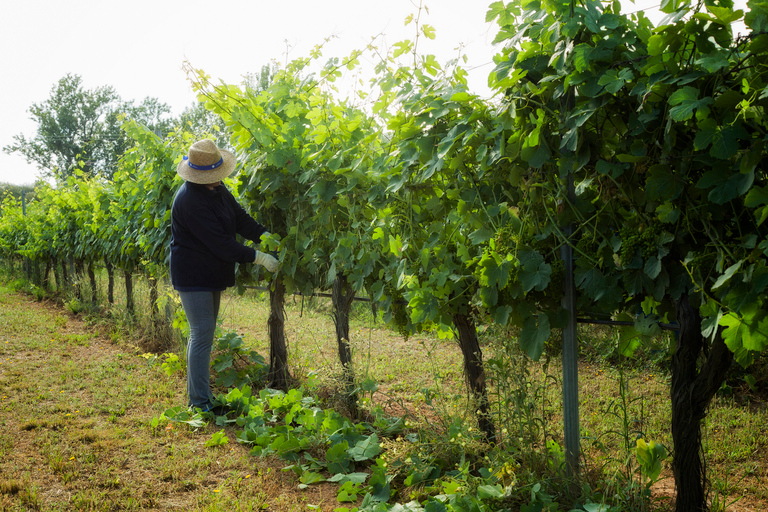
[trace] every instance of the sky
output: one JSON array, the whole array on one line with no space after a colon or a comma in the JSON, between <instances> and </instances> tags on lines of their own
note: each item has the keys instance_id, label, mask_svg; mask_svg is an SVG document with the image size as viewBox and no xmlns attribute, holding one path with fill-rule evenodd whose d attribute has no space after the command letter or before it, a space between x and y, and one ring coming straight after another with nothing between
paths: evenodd
<instances>
[{"instance_id":1,"label":"sky","mask_svg":"<svg viewBox=\"0 0 768 512\"><path fill-rule=\"evenodd\" d=\"M182 68L185 61L216 79L237 84L246 73L256 72L273 60L280 62L308 56L311 49L329 37L334 38L324 46L323 59L348 56L353 49L361 49L380 33L384 45L415 37L415 24L405 25L406 16L418 14L419 0L207 0L145 0L119 1L97 0L7 0L3 2L3 28L0 32L0 66L6 73L0 81L1 120L0 127L0 149L14 143L13 135L22 134L29 139L35 136L37 124L30 119L29 107L47 100L58 81L68 73L81 75L85 90L111 85L122 99L140 101L151 96L170 106L174 117L195 102L195 96ZM491 0L421 0L429 11L422 13L420 21L435 27L436 40L419 39L420 53L433 53L441 65L457 56L459 49L466 56L470 90L488 97L487 78L493 67L495 25L484 22ZM19 154L9 155L0 150L0 183L33 184L40 172Z\"/></svg>"},{"instance_id":2,"label":"sky","mask_svg":"<svg viewBox=\"0 0 768 512\"><path fill-rule=\"evenodd\" d=\"M404 26L405 17L418 12L418 1L402 0L246 0L145 0L119 1L91 0L11 0L3 2L3 28L0 32L0 66L7 74L0 82L0 98L3 121L0 125L0 149L13 143L13 136L20 133L31 139L36 133L36 123L30 119L29 106L46 101L57 82L68 73L81 75L85 90L111 85L124 101L154 97L170 106L175 117L196 101L182 66L185 62L226 83L239 83L244 74L258 71L272 60L283 61L307 56L312 48L328 37L335 36L325 47L322 59L347 56L352 50L365 47L376 34L384 33L387 44L414 37L414 25ZM455 57L461 44L468 57L467 67L477 66L470 81L482 88L492 67L494 32L484 20L490 0L423 0L429 11L420 20L436 28L436 41L420 39L422 51L435 54L441 64ZM33 183L39 171L20 155L0 152L0 182Z\"/></svg>"}]
</instances>

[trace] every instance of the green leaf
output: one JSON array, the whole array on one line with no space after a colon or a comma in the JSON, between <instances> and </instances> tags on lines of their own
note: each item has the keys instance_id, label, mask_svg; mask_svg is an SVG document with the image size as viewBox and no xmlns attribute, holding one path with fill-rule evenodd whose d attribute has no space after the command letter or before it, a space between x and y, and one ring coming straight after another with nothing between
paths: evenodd
<instances>
[{"instance_id":1,"label":"green leaf","mask_svg":"<svg viewBox=\"0 0 768 512\"><path fill-rule=\"evenodd\" d=\"M741 260L736 263L732 265L720 276L712 287L712 290L716 290L724 284L727 283L740 268L744 260Z\"/></svg>"},{"instance_id":2,"label":"green leaf","mask_svg":"<svg viewBox=\"0 0 768 512\"><path fill-rule=\"evenodd\" d=\"M605 277L601 271L597 268L590 268L586 269L577 269L575 273L575 278L576 284L579 289L583 290L587 297L588 297L595 301L601 299L606 289L606 282Z\"/></svg>"},{"instance_id":3,"label":"green leaf","mask_svg":"<svg viewBox=\"0 0 768 512\"><path fill-rule=\"evenodd\" d=\"M703 189L713 188L708 195L709 200L717 204L723 204L741 195L747 193L754 181L754 171L744 174L737 172L732 172L727 169L720 168L707 171L696 184L697 187Z\"/></svg>"},{"instance_id":4,"label":"green leaf","mask_svg":"<svg viewBox=\"0 0 768 512\"><path fill-rule=\"evenodd\" d=\"M715 120L711 118L707 118L698 123L698 130L696 133L694 140L694 149L701 150L705 149L711 145L718 131L719 126Z\"/></svg>"},{"instance_id":5,"label":"green leaf","mask_svg":"<svg viewBox=\"0 0 768 512\"><path fill-rule=\"evenodd\" d=\"M666 164L657 164L648 169L646 181L646 196L649 201L660 201L658 202L669 201L678 198L683 191L685 182L678 177Z\"/></svg>"},{"instance_id":6,"label":"green leaf","mask_svg":"<svg viewBox=\"0 0 768 512\"><path fill-rule=\"evenodd\" d=\"M644 267L644 271L651 279L655 279L660 274L662 269L662 265L660 260L654 256L648 258Z\"/></svg>"},{"instance_id":7,"label":"green leaf","mask_svg":"<svg viewBox=\"0 0 768 512\"><path fill-rule=\"evenodd\" d=\"M386 473L386 469L382 466L380 464L381 459L377 459L377 463L372 468L369 484L371 491L370 495L374 501L381 502L385 502L389 500L391 493L389 482L390 478Z\"/></svg>"},{"instance_id":8,"label":"green leaf","mask_svg":"<svg viewBox=\"0 0 768 512\"><path fill-rule=\"evenodd\" d=\"M521 348L532 360L538 361L544 349L544 343L549 338L551 331L549 319L545 313L539 313L538 318L535 316L528 317L523 323L523 327L520 335L519 342Z\"/></svg>"},{"instance_id":9,"label":"green leaf","mask_svg":"<svg viewBox=\"0 0 768 512\"><path fill-rule=\"evenodd\" d=\"M627 82L632 80L634 76L631 69L627 68L621 68L620 70L616 69L610 69L603 74L598 81L598 84L604 86L606 91L611 94L616 94Z\"/></svg>"},{"instance_id":10,"label":"green leaf","mask_svg":"<svg viewBox=\"0 0 768 512\"><path fill-rule=\"evenodd\" d=\"M360 484L365 482L369 475L367 473L358 472L346 474L338 473L334 475L326 481L344 484L342 483L351 482L354 484Z\"/></svg>"},{"instance_id":11,"label":"green leaf","mask_svg":"<svg viewBox=\"0 0 768 512\"><path fill-rule=\"evenodd\" d=\"M482 285L488 287L501 289L505 287L509 281L509 268L511 265L510 261L503 260L499 263L496 258L490 255L485 255L479 263L480 273L480 280Z\"/></svg>"},{"instance_id":12,"label":"green leaf","mask_svg":"<svg viewBox=\"0 0 768 512\"><path fill-rule=\"evenodd\" d=\"M469 234L469 238L473 245L482 245L493 237L495 233L486 227L484 226Z\"/></svg>"},{"instance_id":13,"label":"green leaf","mask_svg":"<svg viewBox=\"0 0 768 512\"><path fill-rule=\"evenodd\" d=\"M751 208L755 208L764 204L768 204L768 187L752 187L747 194L745 198L745 206Z\"/></svg>"},{"instance_id":14,"label":"green leaf","mask_svg":"<svg viewBox=\"0 0 768 512\"><path fill-rule=\"evenodd\" d=\"M349 468L351 460L348 453L349 446L347 441L342 441L331 446L326 453L326 460L328 463L328 471L332 473L346 473Z\"/></svg>"},{"instance_id":15,"label":"green leaf","mask_svg":"<svg viewBox=\"0 0 768 512\"><path fill-rule=\"evenodd\" d=\"M429 502L425 505L424 512L446 512L447 510L445 504L432 498Z\"/></svg>"},{"instance_id":16,"label":"green leaf","mask_svg":"<svg viewBox=\"0 0 768 512\"><path fill-rule=\"evenodd\" d=\"M572 53L572 57L575 68L579 73L587 70L592 62L606 60L610 59L612 52L607 48L599 46L594 47L586 43L581 43L575 47Z\"/></svg>"},{"instance_id":17,"label":"green leaf","mask_svg":"<svg viewBox=\"0 0 768 512\"><path fill-rule=\"evenodd\" d=\"M374 433L362 440L357 442L353 448L349 449L348 454L356 461L363 461L371 459L377 456L382 450L377 435Z\"/></svg>"},{"instance_id":18,"label":"green leaf","mask_svg":"<svg viewBox=\"0 0 768 512\"><path fill-rule=\"evenodd\" d=\"M551 152L549 147L543 139L540 144L536 146L525 146L521 151L521 158L534 168L540 168L551 159Z\"/></svg>"},{"instance_id":19,"label":"green leaf","mask_svg":"<svg viewBox=\"0 0 768 512\"><path fill-rule=\"evenodd\" d=\"M618 348L621 355L625 357L632 357L641 344L638 331L631 327L622 327L620 331L619 342Z\"/></svg>"},{"instance_id":20,"label":"green leaf","mask_svg":"<svg viewBox=\"0 0 768 512\"><path fill-rule=\"evenodd\" d=\"M509 322L509 317L513 310L511 306L507 305L499 306L492 310L492 315L494 322L498 325L505 325Z\"/></svg>"},{"instance_id":21,"label":"green leaf","mask_svg":"<svg viewBox=\"0 0 768 512\"><path fill-rule=\"evenodd\" d=\"M735 155L739 148L739 141L749 136L740 124L738 125L729 125L718 129L715 133L712 139L712 147L710 151L710 155L716 158L723 159L729 159Z\"/></svg>"},{"instance_id":22,"label":"green leaf","mask_svg":"<svg viewBox=\"0 0 768 512\"><path fill-rule=\"evenodd\" d=\"M305 489L310 485L326 481L326 480L321 473L309 471L308 470L303 472L299 478L300 484L298 487L301 489Z\"/></svg>"},{"instance_id":23,"label":"green leaf","mask_svg":"<svg viewBox=\"0 0 768 512\"><path fill-rule=\"evenodd\" d=\"M761 34L753 43L757 42L765 31L768 31L768 3L750 1L748 3L750 8L744 17L744 23L756 34ZM768 44L768 37L766 40L761 42L761 44Z\"/></svg>"},{"instance_id":24,"label":"green leaf","mask_svg":"<svg viewBox=\"0 0 768 512\"><path fill-rule=\"evenodd\" d=\"M707 10L714 15L717 20L723 25L728 25L741 19L743 15L743 10L738 10L734 11L732 8L713 5L706 5Z\"/></svg>"},{"instance_id":25,"label":"green leaf","mask_svg":"<svg viewBox=\"0 0 768 512\"><path fill-rule=\"evenodd\" d=\"M220 431L212 434L211 438L204 443L206 447L211 447L222 446L230 442L223 429Z\"/></svg>"},{"instance_id":26,"label":"green leaf","mask_svg":"<svg viewBox=\"0 0 768 512\"><path fill-rule=\"evenodd\" d=\"M491 498L499 499L505 497L506 493L504 492L503 487L499 484L492 485L488 484L478 486L478 496L481 500L485 500Z\"/></svg>"},{"instance_id":27,"label":"green leaf","mask_svg":"<svg viewBox=\"0 0 768 512\"><path fill-rule=\"evenodd\" d=\"M596 164L596 169L599 174L610 174L612 178L617 178L622 175L625 169L625 165L621 163L610 163L606 161L601 159Z\"/></svg>"},{"instance_id":28,"label":"green leaf","mask_svg":"<svg viewBox=\"0 0 768 512\"><path fill-rule=\"evenodd\" d=\"M424 36L431 40L434 40L436 36L435 35L435 28L427 24L423 24L421 27L422 32Z\"/></svg>"},{"instance_id":29,"label":"green leaf","mask_svg":"<svg viewBox=\"0 0 768 512\"><path fill-rule=\"evenodd\" d=\"M744 312L740 316L733 312L723 315L720 320L719 324L725 327L722 334L724 341L730 350L738 357L744 353L739 349L743 348L749 351L761 352L768 347L768 312L764 311L757 306L750 311Z\"/></svg>"},{"instance_id":30,"label":"green leaf","mask_svg":"<svg viewBox=\"0 0 768 512\"><path fill-rule=\"evenodd\" d=\"M725 52L712 52L697 60L696 59L696 64L704 68L708 73L714 73L728 66L729 65L729 61Z\"/></svg>"},{"instance_id":31,"label":"green leaf","mask_svg":"<svg viewBox=\"0 0 768 512\"><path fill-rule=\"evenodd\" d=\"M349 481L343 484L340 489L337 495L337 500L340 502L356 502L359 491L359 486L356 486L353 482Z\"/></svg>"},{"instance_id":32,"label":"green leaf","mask_svg":"<svg viewBox=\"0 0 768 512\"><path fill-rule=\"evenodd\" d=\"M397 57L405 53L409 53L412 48L412 43L408 40L398 42L393 45L394 46L393 57Z\"/></svg>"},{"instance_id":33,"label":"green leaf","mask_svg":"<svg viewBox=\"0 0 768 512\"><path fill-rule=\"evenodd\" d=\"M695 110L706 106L712 103L712 98L708 97L699 100L699 89L689 86L685 86L673 92L668 101L673 107L669 111L671 118L675 121L685 121L691 118Z\"/></svg>"},{"instance_id":34,"label":"green leaf","mask_svg":"<svg viewBox=\"0 0 768 512\"><path fill-rule=\"evenodd\" d=\"M524 291L528 292L534 289L538 291L542 291L547 288L550 281L552 270L551 265L544 262L543 256L539 253L535 251L530 250L528 251L522 251L517 255L520 259L520 266L519 279Z\"/></svg>"},{"instance_id":35,"label":"green leaf","mask_svg":"<svg viewBox=\"0 0 768 512\"><path fill-rule=\"evenodd\" d=\"M658 218L660 222L673 224L677 221L680 215L680 210L675 207L673 203L669 202L664 203L659 205L656 209L656 213Z\"/></svg>"}]
</instances>

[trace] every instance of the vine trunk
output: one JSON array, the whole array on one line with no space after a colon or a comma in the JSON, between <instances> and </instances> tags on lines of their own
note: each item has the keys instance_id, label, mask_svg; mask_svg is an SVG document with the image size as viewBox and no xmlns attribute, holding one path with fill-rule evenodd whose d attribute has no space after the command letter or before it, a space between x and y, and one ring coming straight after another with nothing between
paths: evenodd
<instances>
[{"instance_id":1,"label":"vine trunk","mask_svg":"<svg viewBox=\"0 0 768 512\"><path fill-rule=\"evenodd\" d=\"M676 303L677 317L680 328L675 352L672 361L671 399L672 403L672 434L674 447L673 470L677 491L675 512L702 512L708 510L707 501L708 482L706 476L706 468L702 452L701 426L709 403L725 380L726 373L733 360L733 354L724 343L719 329L710 348L701 333L701 318L697 309L692 306L687 295L683 295ZM699 368L699 360L705 358Z\"/></svg>"},{"instance_id":2,"label":"vine trunk","mask_svg":"<svg viewBox=\"0 0 768 512\"><path fill-rule=\"evenodd\" d=\"M285 312L284 308L285 298L285 286L279 277L274 280L269 292L270 302L270 315L268 319L268 333L270 341L270 365L268 377L268 381L271 388L287 391L289 386L289 375L287 363L288 355L285 333Z\"/></svg>"}]
</instances>

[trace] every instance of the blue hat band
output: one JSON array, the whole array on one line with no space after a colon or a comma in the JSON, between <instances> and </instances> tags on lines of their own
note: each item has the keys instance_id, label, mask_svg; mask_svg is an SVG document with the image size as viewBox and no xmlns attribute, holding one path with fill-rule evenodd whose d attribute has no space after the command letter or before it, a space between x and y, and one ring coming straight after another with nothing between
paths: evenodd
<instances>
[{"instance_id":1,"label":"blue hat band","mask_svg":"<svg viewBox=\"0 0 768 512\"><path fill-rule=\"evenodd\" d=\"M190 162L188 156L184 156L183 159L187 161L187 165L191 168L197 170L206 171L215 169L219 167L223 164L223 157L217 162L211 165L203 166L194 164Z\"/></svg>"}]
</instances>

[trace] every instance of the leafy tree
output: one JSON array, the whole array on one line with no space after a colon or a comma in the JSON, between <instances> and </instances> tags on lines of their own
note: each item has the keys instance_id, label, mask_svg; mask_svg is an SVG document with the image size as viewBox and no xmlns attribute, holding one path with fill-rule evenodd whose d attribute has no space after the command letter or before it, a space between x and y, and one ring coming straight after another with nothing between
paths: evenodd
<instances>
[{"instance_id":1,"label":"leafy tree","mask_svg":"<svg viewBox=\"0 0 768 512\"><path fill-rule=\"evenodd\" d=\"M103 143L97 156L104 166L102 176L111 180L119 166L119 160L126 151L137 142L124 130L125 123L131 121L144 127L159 137L164 138L173 128L173 120L169 117L170 107L155 98L148 97L143 100L137 106L133 100L126 102L118 102L109 112L104 120Z\"/></svg>"},{"instance_id":2,"label":"leafy tree","mask_svg":"<svg viewBox=\"0 0 768 512\"><path fill-rule=\"evenodd\" d=\"M169 112L169 107L152 98L147 98L137 105L132 102L123 102L112 87L104 86L93 89L85 89L80 75L67 74L52 88L50 97L42 103L32 105L29 110L31 117L38 125L36 135L29 139L22 134L14 136L14 143L3 148L6 153L18 152L37 165L45 177L51 177L63 182L78 171L85 177L98 177L110 179L117 168L117 161L129 144L129 140L119 128L127 118L147 125L151 130L165 132L170 125L162 117Z\"/></svg>"},{"instance_id":3,"label":"leafy tree","mask_svg":"<svg viewBox=\"0 0 768 512\"><path fill-rule=\"evenodd\" d=\"M103 143L103 124L118 96L111 87L102 87L92 90L85 90L80 75L67 74L52 88L50 97L42 103L32 105L29 110L31 117L38 125L37 134L31 139L27 139L22 133L14 137L15 143L3 149L7 152L20 152L30 161L36 163L46 176L62 180L73 174L75 169L80 169L88 176L98 176L103 170L103 165L97 160Z\"/></svg>"}]
</instances>

